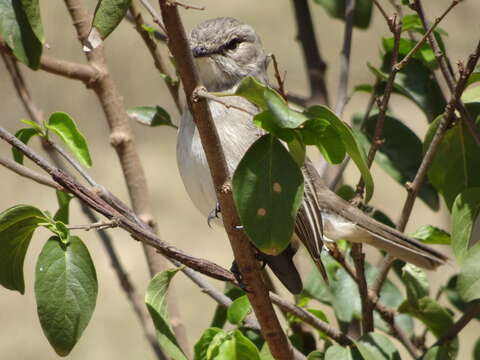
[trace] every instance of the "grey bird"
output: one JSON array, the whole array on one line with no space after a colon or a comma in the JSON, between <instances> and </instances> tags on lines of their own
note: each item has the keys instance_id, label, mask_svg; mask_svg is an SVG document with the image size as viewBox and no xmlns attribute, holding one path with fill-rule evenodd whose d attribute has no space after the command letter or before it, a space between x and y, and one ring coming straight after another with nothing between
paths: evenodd
<instances>
[{"instance_id":1,"label":"grey bird","mask_svg":"<svg viewBox=\"0 0 480 360\"><path fill-rule=\"evenodd\" d=\"M324 240L334 241L340 239L369 244L388 253L397 258L427 269L433 269L447 261L444 255L406 235L373 219L335 194L326 187L316 170L307 158L306 164L302 169L305 181L304 199L297 216L295 227L295 235L302 242L321 271L324 271L320 258ZM267 84L267 58L260 40L254 29L250 26L232 18L215 18L201 23L191 31L189 41L202 84L210 91L229 93L234 93L240 82L245 76L253 76ZM186 107L182 115L177 140L177 161L179 170L186 189L193 203L207 218L218 203L205 154L203 150L198 132L190 112ZM208 100L209 106L225 155L231 175L249 146L264 133L252 123L252 118L248 113ZM302 282L293 262L294 250L290 246L278 256L263 256L264 260L289 291L296 294L302 291ZM232 96L221 98L226 102L245 109L252 114L258 112L256 106L241 97Z\"/></svg>"}]
</instances>

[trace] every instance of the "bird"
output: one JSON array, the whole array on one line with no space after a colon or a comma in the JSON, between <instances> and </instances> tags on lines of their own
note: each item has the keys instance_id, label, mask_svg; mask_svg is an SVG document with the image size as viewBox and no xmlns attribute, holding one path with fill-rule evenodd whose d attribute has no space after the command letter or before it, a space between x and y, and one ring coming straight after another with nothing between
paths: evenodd
<instances>
[{"instance_id":1,"label":"bird","mask_svg":"<svg viewBox=\"0 0 480 360\"><path fill-rule=\"evenodd\" d=\"M385 251L395 257L418 266L432 270L446 262L447 257L434 249L425 245L397 230L374 220L359 209L341 198L326 186L311 161L307 158L302 169L304 180L304 197L296 218L294 236L302 242L318 268L324 273L320 257L325 241L347 240L351 242L365 243ZM189 43L201 83L210 92L218 92L234 94L240 83L246 76L252 76L268 86L267 70L268 59L260 39L253 27L231 17L221 17L204 21L193 28L189 35ZM199 134L190 111L186 106L180 120L176 149L179 172L189 197L200 212L208 218L216 207L217 199L208 164L201 142ZM250 146L265 133L253 123L251 114L260 112L256 106L240 96L222 97L223 104L208 99L210 110L225 156L229 173L232 175L243 156ZM278 255L261 254L261 258L291 293L298 294L303 290L302 280L293 261L295 251L291 245Z\"/></svg>"}]
</instances>

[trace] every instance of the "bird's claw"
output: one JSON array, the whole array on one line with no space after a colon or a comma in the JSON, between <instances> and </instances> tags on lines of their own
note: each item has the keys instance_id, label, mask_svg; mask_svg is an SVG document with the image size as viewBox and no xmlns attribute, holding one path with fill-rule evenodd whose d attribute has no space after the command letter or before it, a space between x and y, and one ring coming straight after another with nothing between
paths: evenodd
<instances>
[{"instance_id":1,"label":"bird's claw","mask_svg":"<svg viewBox=\"0 0 480 360\"><path fill-rule=\"evenodd\" d=\"M217 201L215 208L212 210L207 218L207 223L210 228L212 228L211 223L213 220L218 219L219 219L219 216L217 216L221 213L220 206L220 205Z\"/></svg>"},{"instance_id":2,"label":"bird's claw","mask_svg":"<svg viewBox=\"0 0 480 360\"><path fill-rule=\"evenodd\" d=\"M241 273L239 269L238 265L235 260L234 260L231 265L230 270L234 276L237 282L239 287L244 291L246 292L250 292L247 288L246 284L243 281Z\"/></svg>"}]
</instances>

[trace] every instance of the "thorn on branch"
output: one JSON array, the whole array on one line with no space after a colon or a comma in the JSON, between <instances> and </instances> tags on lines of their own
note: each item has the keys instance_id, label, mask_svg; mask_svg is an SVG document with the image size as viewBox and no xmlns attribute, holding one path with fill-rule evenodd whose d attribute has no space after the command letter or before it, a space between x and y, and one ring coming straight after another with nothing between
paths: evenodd
<instances>
[{"instance_id":1,"label":"thorn on branch","mask_svg":"<svg viewBox=\"0 0 480 360\"><path fill-rule=\"evenodd\" d=\"M287 94L284 87L284 81L286 76L286 72L284 72L284 74L283 79L281 76L279 71L278 64L277 60L274 54L270 54L271 57L273 62L274 68L275 77L277 81L279 89L280 94L287 102Z\"/></svg>"},{"instance_id":2,"label":"thorn on branch","mask_svg":"<svg viewBox=\"0 0 480 360\"><path fill-rule=\"evenodd\" d=\"M179 2L180 1L167 0L166 3L167 6L178 6L182 7L187 10L191 9L196 10L201 10L201 11L205 10L205 7L200 7L187 4Z\"/></svg>"}]
</instances>

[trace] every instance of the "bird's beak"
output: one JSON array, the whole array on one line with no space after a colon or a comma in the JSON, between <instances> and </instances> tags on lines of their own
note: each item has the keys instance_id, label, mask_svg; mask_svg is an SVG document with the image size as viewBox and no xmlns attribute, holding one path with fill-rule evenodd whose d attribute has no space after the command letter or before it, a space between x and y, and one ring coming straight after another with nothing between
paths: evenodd
<instances>
[{"instance_id":1,"label":"bird's beak","mask_svg":"<svg viewBox=\"0 0 480 360\"><path fill-rule=\"evenodd\" d=\"M209 53L206 47L202 46L197 46L192 48L192 53L194 57L203 57L209 55Z\"/></svg>"}]
</instances>

